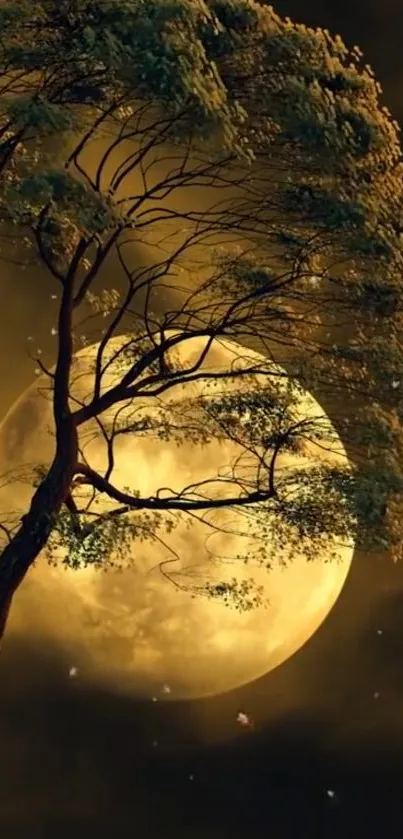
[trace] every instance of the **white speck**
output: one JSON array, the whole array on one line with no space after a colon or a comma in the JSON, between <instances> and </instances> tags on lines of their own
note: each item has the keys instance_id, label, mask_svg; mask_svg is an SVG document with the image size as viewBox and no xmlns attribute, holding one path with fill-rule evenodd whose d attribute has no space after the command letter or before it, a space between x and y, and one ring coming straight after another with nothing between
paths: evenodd
<instances>
[{"instance_id":1,"label":"white speck","mask_svg":"<svg viewBox=\"0 0 403 839\"><path fill-rule=\"evenodd\" d=\"M373 694L375 700L379 699L380 695L380 692L375 692L374 695Z\"/></svg>"},{"instance_id":2,"label":"white speck","mask_svg":"<svg viewBox=\"0 0 403 839\"><path fill-rule=\"evenodd\" d=\"M192 781L194 780L194 775L192 774L190 775L189 776L189 780Z\"/></svg>"},{"instance_id":3,"label":"white speck","mask_svg":"<svg viewBox=\"0 0 403 839\"><path fill-rule=\"evenodd\" d=\"M51 334L52 336L56 336L57 334L57 330L54 328L51 329Z\"/></svg>"},{"instance_id":4,"label":"white speck","mask_svg":"<svg viewBox=\"0 0 403 839\"><path fill-rule=\"evenodd\" d=\"M398 388L400 384L400 380L392 380L391 387L392 385L392 389L396 389Z\"/></svg>"},{"instance_id":5,"label":"white speck","mask_svg":"<svg viewBox=\"0 0 403 839\"><path fill-rule=\"evenodd\" d=\"M162 687L162 693L166 694L170 694L171 693L171 689L169 685L168 684L164 684Z\"/></svg>"},{"instance_id":6,"label":"white speck","mask_svg":"<svg viewBox=\"0 0 403 839\"><path fill-rule=\"evenodd\" d=\"M29 341L33 341L33 336L28 336L27 339Z\"/></svg>"},{"instance_id":7,"label":"white speck","mask_svg":"<svg viewBox=\"0 0 403 839\"><path fill-rule=\"evenodd\" d=\"M35 371L35 375L40 375L41 372L39 368L35 368L34 373Z\"/></svg>"},{"instance_id":8,"label":"white speck","mask_svg":"<svg viewBox=\"0 0 403 839\"><path fill-rule=\"evenodd\" d=\"M253 722L249 716L245 713L241 711L238 714L236 719L239 724L244 727L253 727Z\"/></svg>"},{"instance_id":9,"label":"white speck","mask_svg":"<svg viewBox=\"0 0 403 839\"><path fill-rule=\"evenodd\" d=\"M383 630L382 629L378 629L377 632L378 635L382 635L383 634Z\"/></svg>"},{"instance_id":10,"label":"white speck","mask_svg":"<svg viewBox=\"0 0 403 839\"><path fill-rule=\"evenodd\" d=\"M76 678L78 675L78 669L76 666L72 666L69 670L69 677L72 678Z\"/></svg>"},{"instance_id":11,"label":"white speck","mask_svg":"<svg viewBox=\"0 0 403 839\"><path fill-rule=\"evenodd\" d=\"M158 701L158 698L155 696L152 697L152 702L154 702L154 703Z\"/></svg>"},{"instance_id":12,"label":"white speck","mask_svg":"<svg viewBox=\"0 0 403 839\"><path fill-rule=\"evenodd\" d=\"M335 791L331 789L327 789L329 790L326 790L327 796L332 799L335 797Z\"/></svg>"},{"instance_id":13,"label":"white speck","mask_svg":"<svg viewBox=\"0 0 403 839\"><path fill-rule=\"evenodd\" d=\"M152 744L154 748L158 746L158 741L156 740L154 740Z\"/></svg>"},{"instance_id":14,"label":"white speck","mask_svg":"<svg viewBox=\"0 0 403 839\"><path fill-rule=\"evenodd\" d=\"M56 294L52 294L51 297L52 300L56 300L57 299L57 295Z\"/></svg>"},{"instance_id":15,"label":"white speck","mask_svg":"<svg viewBox=\"0 0 403 839\"><path fill-rule=\"evenodd\" d=\"M42 354L42 350L40 349L41 348L37 349L37 355L41 355Z\"/></svg>"}]
</instances>

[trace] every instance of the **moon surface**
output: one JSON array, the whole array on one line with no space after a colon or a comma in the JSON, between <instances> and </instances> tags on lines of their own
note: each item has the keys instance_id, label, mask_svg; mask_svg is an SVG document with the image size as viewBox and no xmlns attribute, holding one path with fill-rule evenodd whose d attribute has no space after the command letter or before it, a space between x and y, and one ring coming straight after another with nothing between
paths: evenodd
<instances>
[{"instance_id":1,"label":"moon surface","mask_svg":"<svg viewBox=\"0 0 403 839\"><path fill-rule=\"evenodd\" d=\"M349 570L353 554L353 544L339 548L339 561L326 562L326 555L311 563L297 554L286 568L278 561L271 570L254 565L246 566L233 558L241 551L240 536L220 533L211 537L211 527L193 520L189 526L180 523L162 542L134 541L126 570L101 570L91 567L75 570L51 566L43 554L38 558L16 595L8 627L9 637L40 637L58 646L80 672L138 696L162 699L194 698L228 691L261 677L293 655L318 629L339 596ZM197 446L189 440L179 447L171 441L122 434L118 440L113 482L120 487L135 487L143 494L154 494L160 486L179 490L190 483L215 476L239 454L237 444L213 441ZM53 453L52 410L47 381L41 375L10 410L0 427L0 451L3 479L0 483L0 509L4 518L23 515L32 492L24 476L35 463L49 463ZM226 557L219 565L219 578L254 579L263 589L269 605L241 613L217 600L191 596L162 575L158 563L177 554L173 568L182 582L197 579L201 568L212 566L207 544L216 555ZM79 351L75 357L74 395L83 400L91 391L92 372L97 344ZM202 366L223 369L246 352L238 344L214 342ZM86 430L86 457L96 469L105 465L105 454L100 435L92 428ZM182 364L196 359L204 345L204 339L190 339L179 356ZM323 413L318 404L306 393L303 412ZM113 339L110 349L116 353L128 336ZM201 392L198 382L184 388L185 394ZM106 378L108 386L117 374L112 363ZM237 513L231 510L231 527L237 529ZM335 457L346 457L341 441ZM248 360L262 358L248 350Z\"/></svg>"}]
</instances>

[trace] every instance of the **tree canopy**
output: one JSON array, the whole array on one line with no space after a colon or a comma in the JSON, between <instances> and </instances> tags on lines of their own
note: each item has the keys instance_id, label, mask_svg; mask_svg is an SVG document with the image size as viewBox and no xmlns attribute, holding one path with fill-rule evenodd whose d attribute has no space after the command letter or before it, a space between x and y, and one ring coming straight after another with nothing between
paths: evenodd
<instances>
[{"instance_id":1,"label":"tree canopy","mask_svg":"<svg viewBox=\"0 0 403 839\"><path fill-rule=\"evenodd\" d=\"M349 51L340 38L278 17L273 8L248 0L14 0L0 5L0 221L17 243L23 240L27 273L34 261L52 276L60 297L56 359L35 361L50 383L56 444L49 463L39 465L31 479L32 496L24 515L11 526L3 524L4 545L0 559L0 604L6 613L12 596L40 551L62 541L71 565L108 562L119 544L124 557L146 519L145 538L154 538L159 526L172 529L172 512L190 519L218 507L246 509L259 542L258 557L269 566L280 547L290 558L298 543L311 559L331 541L354 539L360 547L389 549L395 559L401 555L400 514L403 485L402 460L402 165L398 126L381 102L381 89L357 47ZM217 490L217 476L174 492L156 491L144 498L135 486L119 488L114 481L116 440L121 434L205 445L212 439L234 440L250 457L248 476L241 479L234 465ZM75 355L83 344L97 342L89 393L74 393ZM235 579L230 583L202 581L196 590L250 606L257 602ZM219 342L237 342L241 363L217 370L204 365L210 349ZM334 429L323 417L300 416L301 392L309 389L331 413ZM83 442L86 433L96 433L106 451L105 469L97 470L87 459ZM342 463L319 457L335 443L335 427L350 456ZM285 477L279 466L283 452L311 461L309 471L300 464ZM132 246L146 243L153 249L153 262L139 266ZM113 252L124 282L117 289L105 273ZM183 361L188 342L205 341L196 359ZM248 348L262 353L261 361L248 354ZM197 381L203 391L185 390ZM158 412L156 399L169 399Z\"/></svg>"}]
</instances>

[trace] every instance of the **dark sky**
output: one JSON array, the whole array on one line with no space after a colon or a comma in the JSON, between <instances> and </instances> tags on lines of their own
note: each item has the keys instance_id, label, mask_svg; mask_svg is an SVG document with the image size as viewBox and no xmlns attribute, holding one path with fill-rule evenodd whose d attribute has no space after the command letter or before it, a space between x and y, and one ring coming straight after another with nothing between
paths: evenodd
<instances>
[{"instance_id":1,"label":"dark sky","mask_svg":"<svg viewBox=\"0 0 403 839\"><path fill-rule=\"evenodd\" d=\"M403 835L403 570L381 557L357 557L340 600L319 632L287 663L256 683L224 697L191 703L140 704L65 678L69 663L46 645L6 643L0 662L0 835L12 839L47 839L120 837L194 839L282 839L286 837L397 837ZM386 103L403 124L403 6L399 0L318 0L308 3L280 0L276 10L310 24L324 26L341 34L349 45L360 44L383 86ZM41 285L29 298L16 295L0 338L3 348L0 371L10 373L10 343L14 316L24 334L29 334L34 318L38 335L48 331L51 316L42 303L52 290ZM12 383L0 402L3 412L30 378L27 366L13 369ZM234 720L240 708L247 709L257 722L254 733L238 731Z\"/></svg>"}]
</instances>

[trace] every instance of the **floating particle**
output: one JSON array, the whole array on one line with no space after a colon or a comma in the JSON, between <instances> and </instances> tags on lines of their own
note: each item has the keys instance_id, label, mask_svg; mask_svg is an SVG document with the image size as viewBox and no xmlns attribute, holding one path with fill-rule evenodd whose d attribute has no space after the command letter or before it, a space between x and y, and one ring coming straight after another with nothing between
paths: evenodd
<instances>
[{"instance_id":1,"label":"floating particle","mask_svg":"<svg viewBox=\"0 0 403 839\"><path fill-rule=\"evenodd\" d=\"M239 725L246 728L252 728L254 727L254 723L250 716L241 710L238 714L236 719Z\"/></svg>"},{"instance_id":2,"label":"floating particle","mask_svg":"<svg viewBox=\"0 0 403 839\"><path fill-rule=\"evenodd\" d=\"M69 677L72 678L76 678L78 675L78 669L76 666L72 666L69 670Z\"/></svg>"},{"instance_id":3,"label":"floating particle","mask_svg":"<svg viewBox=\"0 0 403 839\"><path fill-rule=\"evenodd\" d=\"M393 380L392 381L391 385L393 390L398 388L400 384L400 380L395 380L397 379Z\"/></svg>"},{"instance_id":4,"label":"floating particle","mask_svg":"<svg viewBox=\"0 0 403 839\"><path fill-rule=\"evenodd\" d=\"M327 796L331 799L334 799L335 795L335 791L332 789L327 789L326 792Z\"/></svg>"},{"instance_id":5,"label":"floating particle","mask_svg":"<svg viewBox=\"0 0 403 839\"><path fill-rule=\"evenodd\" d=\"M158 698L155 696L152 697L152 702L154 702L154 703L158 701Z\"/></svg>"},{"instance_id":6,"label":"floating particle","mask_svg":"<svg viewBox=\"0 0 403 839\"><path fill-rule=\"evenodd\" d=\"M171 688L168 684L164 684L162 687L162 693L166 694L170 694L171 692Z\"/></svg>"},{"instance_id":7,"label":"floating particle","mask_svg":"<svg viewBox=\"0 0 403 839\"><path fill-rule=\"evenodd\" d=\"M374 695L373 694L375 700L379 699L380 695L380 692L375 692Z\"/></svg>"},{"instance_id":8,"label":"floating particle","mask_svg":"<svg viewBox=\"0 0 403 839\"><path fill-rule=\"evenodd\" d=\"M51 334L52 336L56 336L57 334L57 330L54 328L51 329Z\"/></svg>"},{"instance_id":9,"label":"floating particle","mask_svg":"<svg viewBox=\"0 0 403 839\"><path fill-rule=\"evenodd\" d=\"M382 635L383 634L383 630L382 629L378 629L377 632L378 635Z\"/></svg>"}]
</instances>

